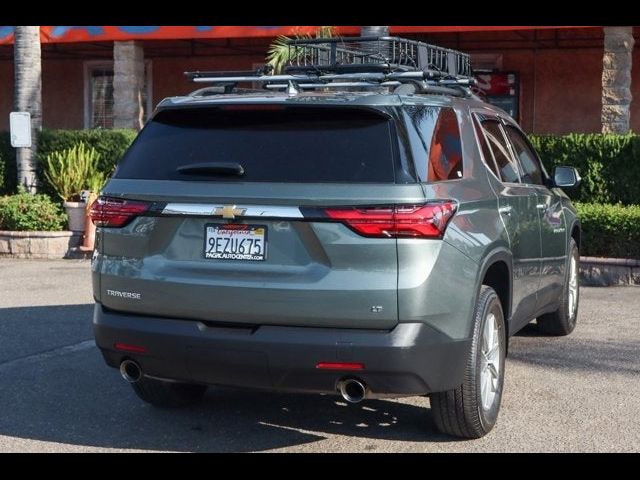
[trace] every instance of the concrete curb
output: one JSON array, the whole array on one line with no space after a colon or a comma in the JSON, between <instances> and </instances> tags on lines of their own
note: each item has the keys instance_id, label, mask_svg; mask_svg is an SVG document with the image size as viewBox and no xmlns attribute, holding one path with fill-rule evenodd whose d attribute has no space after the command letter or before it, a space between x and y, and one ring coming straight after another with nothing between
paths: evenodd
<instances>
[{"instance_id":1,"label":"concrete curb","mask_svg":"<svg viewBox=\"0 0 640 480\"><path fill-rule=\"evenodd\" d=\"M581 257L580 262L580 276L581 284L587 286L604 286L627 285L640 285L640 260L597 257Z\"/></svg>"}]
</instances>

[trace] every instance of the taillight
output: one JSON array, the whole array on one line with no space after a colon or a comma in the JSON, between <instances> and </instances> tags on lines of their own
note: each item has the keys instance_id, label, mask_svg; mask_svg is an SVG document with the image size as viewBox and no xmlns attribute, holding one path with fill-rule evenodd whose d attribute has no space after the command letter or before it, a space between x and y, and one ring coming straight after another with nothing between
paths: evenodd
<instances>
[{"instance_id":1,"label":"taillight","mask_svg":"<svg viewBox=\"0 0 640 480\"><path fill-rule=\"evenodd\" d=\"M325 210L325 214L330 218L342 222L361 235L369 237L379 237L396 238L400 237L419 238L442 238L448 223L456 211L456 202L447 201L420 205L399 205L387 207L368 207L330 208Z\"/></svg>"},{"instance_id":2,"label":"taillight","mask_svg":"<svg viewBox=\"0 0 640 480\"><path fill-rule=\"evenodd\" d=\"M333 370L362 370L366 367L363 363L361 363L347 362L349 363L341 362L321 362L316 365L316 369Z\"/></svg>"},{"instance_id":3,"label":"taillight","mask_svg":"<svg viewBox=\"0 0 640 480\"><path fill-rule=\"evenodd\" d=\"M115 349L121 351L135 353L143 354L147 351L146 347L136 345L121 343L115 343L114 346Z\"/></svg>"},{"instance_id":4,"label":"taillight","mask_svg":"<svg viewBox=\"0 0 640 480\"><path fill-rule=\"evenodd\" d=\"M91 205L90 212L90 217L95 225L101 227L122 227L128 224L135 218L143 214L149 210L151 204L147 202L112 198L108 197L100 197Z\"/></svg>"}]
</instances>

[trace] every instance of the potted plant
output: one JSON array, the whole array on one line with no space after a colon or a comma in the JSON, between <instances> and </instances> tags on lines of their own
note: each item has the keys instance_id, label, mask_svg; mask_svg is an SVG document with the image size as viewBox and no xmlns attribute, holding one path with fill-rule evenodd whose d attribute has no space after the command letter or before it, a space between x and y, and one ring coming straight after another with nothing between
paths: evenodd
<instances>
[{"instance_id":1,"label":"potted plant","mask_svg":"<svg viewBox=\"0 0 640 480\"><path fill-rule=\"evenodd\" d=\"M83 232L85 228L85 212L87 204L81 197L82 191L88 188L88 180L97 173L97 165L101 157L93 147L89 148L82 142L73 147L59 152L53 152L44 158L44 176L58 196L62 199L69 218L69 229L75 232Z\"/></svg>"}]
</instances>

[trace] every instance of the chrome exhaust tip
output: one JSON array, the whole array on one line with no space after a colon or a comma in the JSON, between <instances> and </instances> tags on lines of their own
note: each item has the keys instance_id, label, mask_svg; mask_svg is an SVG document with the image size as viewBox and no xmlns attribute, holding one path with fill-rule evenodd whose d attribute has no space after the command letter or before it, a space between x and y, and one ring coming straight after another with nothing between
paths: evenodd
<instances>
[{"instance_id":1,"label":"chrome exhaust tip","mask_svg":"<svg viewBox=\"0 0 640 480\"><path fill-rule=\"evenodd\" d=\"M338 384L338 390L344 400L350 403L359 403L364 399L366 395L367 389L364 383L356 379L349 379L341 380Z\"/></svg>"},{"instance_id":2,"label":"chrome exhaust tip","mask_svg":"<svg viewBox=\"0 0 640 480\"><path fill-rule=\"evenodd\" d=\"M138 381L142 378L142 371L139 365L135 361L131 360L124 360L120 365L120 373L123 379L130 383L134 383Z\"/></svg>"}]
</instances>

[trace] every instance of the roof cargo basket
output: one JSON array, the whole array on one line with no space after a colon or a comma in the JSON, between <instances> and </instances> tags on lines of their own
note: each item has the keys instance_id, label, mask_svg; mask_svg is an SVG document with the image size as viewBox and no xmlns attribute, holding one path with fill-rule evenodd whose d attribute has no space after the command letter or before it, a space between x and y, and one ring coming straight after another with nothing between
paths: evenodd
<instances>
[{"instance_id":1,"label":"roof cargo basket","mask_svg":"<svg viewBox=\"0 0 640 480\"><path fill-rule=\"evenodd\" d=\"M404 85L402 92L427 93L461 96L471 95L469 87L475 83L468 54L411 40L394 37L341 37L337 38L297 39L288 41L289 63L283 74L273 75L268 67L254 71L216 72L186 72L187 78L197 83L211 83L226 87L220 93L231 93L239 82L261 83L264 89L285 90L292 96L303 90L334 88L352 89L357 88L396 88ZM212 89L203 89L202 93L213 94Z\"/></svg>"},{"instance_id":2,"label":"roof cargo basket","mask_svg":"<svg viewBox=\"0 0 640 480\"><path fill-rule=\"evenodd\" d=\"M337 38L296 39L289 42L289 50L290 66L285 69L286 73L322 71L334 72L379 71L388 73L400 71L413 71L420 70L426 73L428 78L472 78L470 56L461 52L432 45L423 42L395 37L362 37L344 38Z\"/></svg>"}]
</instances>

